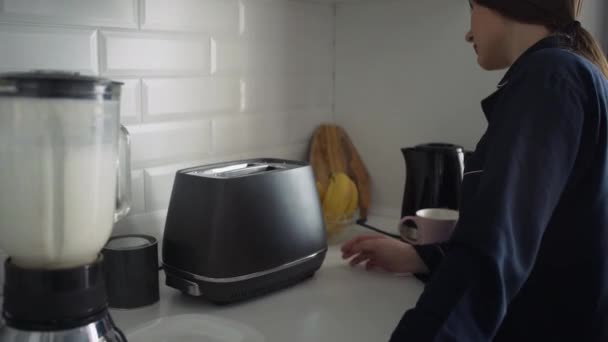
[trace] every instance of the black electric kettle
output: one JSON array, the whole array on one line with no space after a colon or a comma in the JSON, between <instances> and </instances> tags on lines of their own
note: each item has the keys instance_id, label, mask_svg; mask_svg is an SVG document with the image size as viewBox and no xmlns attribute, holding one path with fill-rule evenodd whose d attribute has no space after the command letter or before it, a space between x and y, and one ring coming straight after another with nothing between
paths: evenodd
<instances>
[{"instance_id":1,"label":"black electric kettle","mask_svg":"<svg viewBox=\"0 0 608 342\"><path fill-rule=\"evenodd\" d=\"M461 185L464 169L465 152L461 146L444 143L429 143L401 149L406 165L406 180L402 204L401 217L415 215L419 209L430 208L445 208L459 210Z\"/></svg>"},{"instance_id":2,"label":"black electric kettle","mask_svg":"<svg viewBox=\"0 0 608 342\"><path fill-rule=\"evenodd\" d=\"M419 209L432 208L443 208L459 210L462 178L464 171L465 159L473 152L465 151L461 146L445 143L429 143L401 149L406 165L406 179L401 212L401 217L414 216ZM361 219L356 222L365 228L396 238L401 239L400 235L390 233L383 229L377 228L367 224L366 219Z\"/></svg>"}]
</instances>

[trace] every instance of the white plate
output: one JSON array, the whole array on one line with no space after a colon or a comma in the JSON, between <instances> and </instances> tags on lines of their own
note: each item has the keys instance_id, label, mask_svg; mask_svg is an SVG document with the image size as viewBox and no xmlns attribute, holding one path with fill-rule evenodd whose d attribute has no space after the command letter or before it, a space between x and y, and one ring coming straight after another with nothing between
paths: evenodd
<instances>
[{"instance_id":1,"label":"white plate","mask_svg":"<svg viewBox=\"0 0 608 342\"><path fill-rule=\"evenodd\" d=\"M240 342L264 342L265 338L259 332L252 328L241 323L207 315L200 315L193 314L189 315L181 315L166 317L151 322L127 334L128 342Z\"/></svg>"}]
</instances>

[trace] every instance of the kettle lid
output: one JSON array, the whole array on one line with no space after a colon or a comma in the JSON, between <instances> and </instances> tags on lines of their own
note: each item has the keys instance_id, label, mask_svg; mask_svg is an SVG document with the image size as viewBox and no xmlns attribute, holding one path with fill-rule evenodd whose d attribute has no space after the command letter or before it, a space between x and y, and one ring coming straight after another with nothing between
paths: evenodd
<instances>
[{"instance_id":1,"label":"kettle lid","mask_svg":"<svg viewBox=\"0 0 608 342\"><path fill-rule=\"evenodd\" d=\"M463 153L464 149L463 147L458 145L447 143L429 143L425 144L421 144L414 147L415 149L420 151L439 152L450 152Z\"/></svg>"},{"instance_id":2,"label":"kettle lid","mask_svg":"<svg viewBox=\"0 0 608 342\"><path fill-rule=\"evenodd\" d=\"M29 72L9 73L0 74L0 97L21 97L44 98L90 99L103 100L118 100L120 97L120 88L123 83L112 81L108 79L92 76L86 76L76 72L52 71L33 71Z\"/></svg>"}]
</instances>

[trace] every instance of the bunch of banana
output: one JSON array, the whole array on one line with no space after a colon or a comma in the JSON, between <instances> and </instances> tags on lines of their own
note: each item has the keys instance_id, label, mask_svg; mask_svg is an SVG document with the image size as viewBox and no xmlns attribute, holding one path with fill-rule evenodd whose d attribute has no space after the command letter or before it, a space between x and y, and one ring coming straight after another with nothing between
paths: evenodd
<instances>
[{"instance_id":1,"label":"bunch of banana","mask_svg":"<svg viewBox=\"0 0 608 342\"><path fill-rule=\"evenodd\" d=\"M352 219L357 210L359 201L357 188L355 184L346 174L340 172L331 176L327 189L323 189L323 186L317 181L317 187L322 204L323 213L328 234L332 234L337 232Z\"/></svg>"}]
</instances>

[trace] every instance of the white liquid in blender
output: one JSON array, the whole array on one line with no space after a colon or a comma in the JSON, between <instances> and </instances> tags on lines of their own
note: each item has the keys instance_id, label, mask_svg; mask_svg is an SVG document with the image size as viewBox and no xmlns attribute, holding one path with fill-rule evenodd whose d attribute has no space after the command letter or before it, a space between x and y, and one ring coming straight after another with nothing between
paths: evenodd
<instances>
[{"instance_id":1,"label":"white liquid in blender","mask_svg":"<svg viewBox=\"0 0 608 342\"><path fill-rule=\"evenodd\" d=\"M24 99L16 99L11 101L0 101L0 113L7 116L0 118L0 210L0 247L16 265L29 268L64 268L77 266L93 262L107 241L112 231L115 206L117 154L114 128L109 124L104 124L107 112L117 108L117 103L102 107L90 101L66 100L55 101Z\"/></svg>"},{"instance_id":2,"label":"white liquid in blender","mask_svg":"<svg viewBox=\"0 0 608 342\"><path fill-rule=\"evenodd\" d=\"M75 266L94 261L110 235L114 217L116 182L116 155L111 146L94 146L67 150L62 159L50 149L43 154L42 161L40 151L34 151L30 157L25 150L22 156L31 167L15 171L20 174L0 181L7 186L11 196L3 196L3 202L0 206L0 228L3 238L2 247L17 265L24 267L62 268Z\"/></svg>"}]
</instances>

